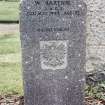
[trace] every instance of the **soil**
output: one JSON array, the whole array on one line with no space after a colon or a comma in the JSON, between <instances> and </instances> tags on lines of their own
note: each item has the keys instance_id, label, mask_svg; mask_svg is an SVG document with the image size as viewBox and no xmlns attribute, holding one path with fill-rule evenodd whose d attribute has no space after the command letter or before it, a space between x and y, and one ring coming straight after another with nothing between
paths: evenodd
<instances>
[{"instance_id":1,"label":"soil","mask_svg":"<svg viewBox=\"0 0 105 105\"><path fill-rule=\"evenodd\" d=\"M24 105L24 97L23 96L13 95L3 95L5 96L0 96L0 105ZM87 97L86 96L85 101L86 104L84 105L105 105L105 100L99 100L92 98Z\"/></svg>"},{"instance_id":2,"label":"soil","mask_svg":"<svg viewBox=\"0 0 105 105\"><path fill-rule=\"evenodd\" d=\"M5 96L0 96L0 105L24 105L24 97L23 96L13 95L3 95Z\"/></svg>"}]
</instances>

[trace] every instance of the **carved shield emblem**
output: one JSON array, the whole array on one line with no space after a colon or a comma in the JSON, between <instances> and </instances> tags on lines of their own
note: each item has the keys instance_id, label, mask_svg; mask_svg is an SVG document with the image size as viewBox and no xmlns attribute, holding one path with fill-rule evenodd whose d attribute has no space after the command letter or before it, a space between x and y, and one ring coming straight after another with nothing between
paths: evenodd
<instances>
[{"instance_id":1,"label":"carved shield emblem","mask_svg":"<svg viewBox=\"0 0 105 105\"><path fill-rule=\"evenodd\" d=\"M67 42L69 42L65 40L63 41L40 41L40 56L41 68L44 69L49 69L53 70L60 69L65 69L67 66Z\"/></svg>"}]
</instances>

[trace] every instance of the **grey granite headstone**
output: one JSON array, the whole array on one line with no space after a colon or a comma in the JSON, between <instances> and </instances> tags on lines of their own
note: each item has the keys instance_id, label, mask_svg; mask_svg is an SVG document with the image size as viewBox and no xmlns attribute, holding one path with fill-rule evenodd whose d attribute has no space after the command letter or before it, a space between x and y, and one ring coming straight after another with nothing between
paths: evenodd
<instances>
[{"instance_id":1,"label":"grey granite headstone","mask_svg":"<svg viewBox=\"0 0 105 105\"><path fill-rule=\"evenodd\" d=\"M84 75L85 71L84 67L85 63L85 51L86 43L85 26L86 10L86 6L84 2L80 0L22 0L21 3L21 8L20 27L21 37L22 47L23 69L25 100L25 105L84 105L84 87L85 79Z\"/></svg>"}]
</instances>

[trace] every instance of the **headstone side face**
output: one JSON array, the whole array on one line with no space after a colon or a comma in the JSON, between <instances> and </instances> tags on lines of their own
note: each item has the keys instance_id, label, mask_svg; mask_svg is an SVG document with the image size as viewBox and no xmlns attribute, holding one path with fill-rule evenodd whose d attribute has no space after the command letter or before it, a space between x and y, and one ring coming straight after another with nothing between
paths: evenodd
<instances>
[{"instance_id":1,"label":"headstone side face","mask_svg":"<svg viewBox=\"0 0 105 105\"><path fill-rule=\"evenodd\" d=\"M86 5L83 1L77 0L23 0L21 4L20 22L21 42L22 48L23 70L24 83L25 101L25 105L84 105L84 87L85 79L84 75L85 71L84 67L85 63L85 59L86 53L85 54L86 46L85 24L86 20Z\"/></svg>"}]
</instances>

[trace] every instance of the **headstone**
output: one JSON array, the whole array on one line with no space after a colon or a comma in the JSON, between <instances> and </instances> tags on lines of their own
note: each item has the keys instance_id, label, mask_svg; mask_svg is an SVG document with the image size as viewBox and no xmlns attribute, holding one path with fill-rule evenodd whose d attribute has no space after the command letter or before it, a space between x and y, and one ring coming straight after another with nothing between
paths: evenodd
<instances>
[{"instance_id":1,"label":"headstone","mask_svg":"<svg viewBox=\"0 0 105 105\"><path fill-rule=\"evenodd\" d=\"M86 6L84 2L80 0L22 0L21 3L21 8L20 27L21 37L22 47L23 69L24 87L25 101L25 105L84 105L84 93L85 75L85 71L84 67L85 63L85 53L86 43L85 26L86 10Z\"/></svg>"}]
</instances>

